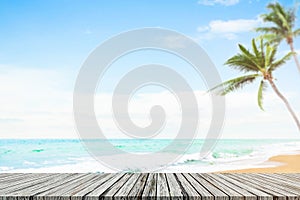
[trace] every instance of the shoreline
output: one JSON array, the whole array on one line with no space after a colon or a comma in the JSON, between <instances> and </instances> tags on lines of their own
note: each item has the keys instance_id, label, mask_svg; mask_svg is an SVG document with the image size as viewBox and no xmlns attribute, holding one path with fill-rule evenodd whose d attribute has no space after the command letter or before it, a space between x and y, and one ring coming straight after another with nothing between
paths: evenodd
<instances>
[{"instance_id":1,"label":"shoreline","mask_svg":"<svg viewBox=\"0 0 300 200\"><path fill-rule=\"evenodd\" d=\"M271 157L267 160L261 162L254 165L242 166L243 165L237 166L230 166L232 167L227 166L227 169L212 169L205 172L204 171L198 172L197 168L193 168L194 172L199 173L300 173L300 151L294 154L278 155ZM62 166L55 166L43 168L16 169L0 171L0 175L2 173L47 173L55 171L59 171L63 173L69 173L71 169L77 173L116 173L113 171L108 171L108 169L104 170L105 172L100 170L96 172L93 170L93 167L89 169L81 168L81 164L76 164L74 165L70 164L64 166L62 171ZM181 171L177 169L172 169L172 168L166 171L163 170L162 173L190 173L192 168ZM102 167L98 163L96 168ZM90 163L86 165L92 164L96 164L94 163ZM64 167L67 166L67 169Z\"/></svg>"},{"instance_id":2,"label":"shoreline","mask_svg":"<svg viewBox=\"0 0 300 200\"><path fill-rule=\"evenodd\" d=\"M270 158L265 162L260 164L265 165L273 164L276 166L272 167L260 167L260 165L257 165L257 168L238 169L236 170L228 170L216 172L214 173L300 173L300 164L299 166L300 160L300 156L299 152L296 154L284 155L280 155L274 156Z\"/></svg>"}]
</instances>

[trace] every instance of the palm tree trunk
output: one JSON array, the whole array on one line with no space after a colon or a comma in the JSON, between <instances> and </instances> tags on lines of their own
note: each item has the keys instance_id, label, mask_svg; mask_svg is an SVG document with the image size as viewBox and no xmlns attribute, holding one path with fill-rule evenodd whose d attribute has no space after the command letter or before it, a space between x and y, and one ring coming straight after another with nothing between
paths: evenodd
<instances>
[{"instance_id":1,"label":"palm tree trunk","mask_svg":"<svg viewBox=\"0 0 300 200\"><path fill-rule=\"evenodd\" d=\"M300 123L295 113L291 107L289 103L286 98L282 95L276 86L272 79L268 79L269 83L270 83L272 88L279 97L285 104L288 110L292 116L298 128L298 129L300 133Z\"/></svg>"},{"instance_id":2,"label":"palm tree trunk","mask_svg":"<svg viewBox=\"0 0 300 200\"><path fill-rule=\"evenodd\" d=\"M294 53L293 56L296 63L297 67L299 71L300 74L300 65L297 55L296 51L295 53L293 42L291 42L289 43L291 51Z\"/></svg>"}]
</instances>

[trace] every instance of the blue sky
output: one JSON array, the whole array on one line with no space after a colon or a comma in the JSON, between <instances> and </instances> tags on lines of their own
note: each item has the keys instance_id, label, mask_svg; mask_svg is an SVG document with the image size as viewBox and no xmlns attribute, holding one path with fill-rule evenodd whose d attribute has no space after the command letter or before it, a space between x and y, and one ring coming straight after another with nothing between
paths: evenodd
<instances>
[{"instance_id":1,"label":"blue sky","mask_svg":"<svg viewBox=\"0 0 300 200\"><path fill-rule=\"evenodd\" d=\"M152 1L140 0L118 1L114 0L106 1L73 1L69 0L21 1L1 0L0 5L0 79L1 85L0 128L1 132L0 138L65 137L77 137L72 116L72 94L76 77L82 64L92 50L104 41L121 32L144 27L159 27L175 30L192 38L204 48L215 64L223 80L233 77L239 73L223 66L224 61L237 52L237 43L249 45L252 37L257 37L256 33L252 32L253 27L262 25L258 16L266 11L265 5L270 1L260 0L186 0ZM223 133L224 138L240 137L239 132L247 127L245 133L242 137L264 137L268 138L277 137L298 137L297 130L291 118L280 101L270 94L265 100L266 111L262 112L256 106L256 91L258 84L248 87L242 92L229 96L227 102L227 118ZM153 52L144 52L145 54L136 54L124 59L112 69L107 77L107 87L111 89L114 85L109 83L116 81L126 68L119 69L125 64L136 65L153 60L171 65L188 77L195 90L206 90L203 84L196 82L192 71L187 70L185 65L179 60L166 55ZM299 91L300 77L293 62L290 62L275 74L278 80L278 85L287 95L299 115L300 107L299 102L300 98ZM280 47L279 57L289 48L283 43ZM279 1L286 6L293 6L292 1ZM294 45L300 49L300 42L297 38ZM241 100L247 100L238 107L235 104ZM239 114L243 106L246 114ZM238 123L236 118L246 119ZM273 130L269 127L277 127L280 122L280 127ZM267 134L262 135L258 132L262 130Z\"/></svg>"}]
</instances>

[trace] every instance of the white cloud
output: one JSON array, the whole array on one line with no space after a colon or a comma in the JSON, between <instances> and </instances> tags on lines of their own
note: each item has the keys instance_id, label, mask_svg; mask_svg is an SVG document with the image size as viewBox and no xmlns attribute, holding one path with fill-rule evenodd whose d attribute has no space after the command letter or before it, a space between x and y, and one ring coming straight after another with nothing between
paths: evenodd
<instances>
[{"instance_id":1,"label":"white cloud","mask_svg":"<svg viewBox=\"0 0 300 200\"><path fill-rule=\"evenodd\" d=\"M1 115L0 120L0 138L49 138L53 137L60 138L73 138L77 136L74 130L72 115L72 92L66 90L66 85L69 85L69 77L70 71L66 71L62 69L29 69L19 68L12 66L0 66L0 78L1 82L0 87L0 111Z\"/></svg>"},{"instance_id":2,"label":"white cloud","mask_svg":"<svg viewBox=\"0 0 300 200\"><path fill-rule=\"evenodd\" d=\"M181 107L173 93L166 91L162 92L154 93L143 93L137 94L130 100L128 111L132 121L138 126L143 127L147 126L153 121L150 117L150 111L153 106L157 105L161 106L164 110L166 115L166 122L161 133L156 137L161 138L175 138L180 127L181 121ZM114 135L114 137L124 137L125 135L120 131L118 126L116 126L116 119L114 119L112 111L112 103L111 105L112 98L110 94L100 94L96 96L95 104L95 108L98 118L98 122L101 127L104 131L103 131L107 136ZM201 120L201 126L198 135L204 136L207 131L212 113L210 107L209 95L204 95L204 91L196 91L195 94L198 100L199 112ZM118 113L122 116L123 113ZM122 121L122 118L117 119ZM181 95L185 95L184 93Z\"/></svg>"},{"instance_id":3,"label":"white cloud","mask_svg":"<svg viewBox=\"0 0 300 200\"><path fill-rule=\"evenodd\" d=\"M0 138L77 138L78 136L75 130L72 107L72 88L66 89L62 87L75 81L65 76L71 72L55 69L27 69L8 67L0 67L0 111L1 115L0 120ZM265 112L261 111L257 105L257 91L250 92L240 91L229 95L225 98L227 103L225 125L222 138L279 138L298 137L297 130L292 119L284 105L276 95L275 96L269 87L264 100L265 108ZM177 132L181 122L181 112L177 100L171 92L166 92L148 93L144 92L136 93L129 105L129 111L132 121L139 126L145 126L151 123L149 116L150 108L154 105L161 105L166 111L167 120L165 128L158 137L169 138L174 137ZM112 116L111 101L111 93L102 93L95 96L95 110L99 124L107 136L116 138L125 136L118 129ZM200 118L199 135L201 137L205 136L209 127L212 114L209 95L203 95L204 91L194 91L198 102ZM299 93L288 93L283 93L290 99L295 101L291 103L296 111L300 109L297 103L300 98Z\"/></svg>"},{"instance_id":4,"label":"white cloud","mask_svg":"<svg viewBox=\"0 0 300 200\"><path fill-rule=\"evenodd\" d=\"M214 20L210 22L207 26L201 26L197 28L197 31L203 34L203 35L206 39L210 39L216 37L222 37L231 40L231 39L235 39L239 33L249 32L259 25L261 22L261 18L256 18L258 19L246 19L226 20L228 21L220 20Z\"/></svg>"},{"instance_id":5,"label":"white cloud","mask_svg":"<svg viewBox=\"0 0 300 200\"><path fill-rule=\"evenodd\" d=\"M239 3L239 0L199 0L198 3L203 5L212 6L218 4L226 6L231 6L236 4Z\"/></svg>"},{"instance_id":6,"label":"white cloud","mask_svg":"<svg viewBox=\"0 0 300 200\"><path fill-rule=\"evenodd\" d=\"M265 111L261 111L257 104L257 91L250 92L244 91L235 92L226 97L226 115L223 133L223 138L280 138L297 137L297 128L289 113L286 109L283 103L273 92L270 88L264 95L264 105ZM149 116L151 107L155 105L161 105L166 113L166 124L163 130L157 138L174 138L179 130L181 119L181 111L175 98L172 93L166 92L159 93L142 93L133 98L129 105L129 111L132 121L138 126L144 127L152 122ZM124 137L116 125L112 116L111 98L111 94L101 94L96 97L96 112L98 117L99 123L107 136ZM202 138L206 135L210 125L212 115L211 104L209 95L204 95L205 91L194 91L197 99L200 118L199 119L200 123L198 133L198 137ZM283 94L289 99L295 99L300 98L297 93L287 92ZM281 127L274 129L273 127L278 125L279 123ZM260 131L264 132L263 136ZM299 109L295 106L295 110Z\"/></svg>"},{"instance_id":7,"label":"white cloud","mask_svg":"<svg viewBox=\"0 0 300 200\"><path fill-rule=\"evenodd\" d=\"M251 30L256 26L259 24L260 20L256 19L255 20L243 19L239 19L235 20L231 20L225 21L221 20L217 20L210 22L209 26L211 31L217 33L235 33L246 32Z\"/></svg>"}]
</instances>

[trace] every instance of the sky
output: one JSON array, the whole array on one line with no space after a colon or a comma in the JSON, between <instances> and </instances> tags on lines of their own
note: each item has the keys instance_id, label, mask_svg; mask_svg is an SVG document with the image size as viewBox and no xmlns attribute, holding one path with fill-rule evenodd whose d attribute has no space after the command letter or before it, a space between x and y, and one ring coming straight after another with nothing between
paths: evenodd
<instances>
[{"instance_id":1,"label":"sky","mask_svg":"<svg viewBox=\"0 0 300 200\"><path fill-rule=\"evenodd\" d=\"M73 92L76 79L83 62L96 47L113 36L126 31L148 27L156 27L174 30L191 38L203 48L214 63L222 79L226 80L236 76L240 73L223 65L226 60L237 53L237 43L249 46L251 39L258 36L253 29L264 24L258 16L267 11L265 7L270 1L260 0L175 0L157 1L137 0L119 1L113 0L91 1L51 0L39 1L1 0L0 6L0 138L78 138L73 115ZM95 95L95 112L100 126L108 138L123 138L124 134L119 131L112 117L110 104L114 88L122 76L139 65L150 63L159 63L169 66L181 74L191 86L196 94L199 107L200 119L198 134L199 139L205 137L212 116L210 98L204 93L207 89L203 77L199 77L188 64L177 57L160 51L149 50L136 52L123 57L111 65L101 84ZM259 81L226 97L226 116L221 138L300 138L297 128L283 104L269 87L264 99L265 112L257 107L257 92ZM158 138L174 138L180 123L180 108L176 99L170 92L157 86L149 86L136 92L130 103L129 112L136 125L145 126L150 123L149 110L153 105L161 104L166 110L168 122ZM291 61L274 73L279 88L287 97L300 118L299 90L300 76L293 61ZM290 48L283 42L279 47L278 57L283 56ZM283 5L289 7L294 5L292 0L280 1ZM300 38L295 38L295 47L300 49ZM300 27L298 20L295 26Z\"/></svg>"}]
</instances>

